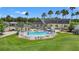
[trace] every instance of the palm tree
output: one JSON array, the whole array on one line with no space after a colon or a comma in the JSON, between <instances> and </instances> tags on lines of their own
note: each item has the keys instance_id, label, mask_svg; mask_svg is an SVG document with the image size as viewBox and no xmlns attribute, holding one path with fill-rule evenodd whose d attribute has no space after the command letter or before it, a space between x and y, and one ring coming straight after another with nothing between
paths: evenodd
<instances>
[{"instance_id":1,"label":"palm tree","mask_svg":"<svg viewBox=\"0 0 79 59\"><path fill-rule=\"evenodd\" d=\"M49 10L48 14L50 18L51 18L51 17L53 13L53 11L51 10Z\"/></svg>"},{"instance_id":2,"label":"palm tree","mask_svg":"<svg viewBox=\"0 0 79 59\"><path fill-rule=\"evenodd\" d=\"M61 11L62 15L62 19L64 19L65 13L65 9L64 9L62 10Z\"/></svg>"},{"instance_id":3,"label":"palm tree","mask_svg":"<svg viewBox=\"0 0 79 59\"><path fill-rule=\"evenodd\" d=\"M73 16L74 16L76 15L73 13L71 15L73 20Z\"/></svg>"},{"instance_id":4,"label":"palm tree","mask_svg":"<svg viewBox=\"0 0 79 59\"><path fill-rule=\"evenodd\" d=\"M27 26L28 26L28 17L29 13L27 11L25 14L27 17ZM28 31L28 27L27 27L27 31ZM25 28L25 30L26 30L26 29Z\"/></svg>"},{"instance_id":5,"label":"palm tree","mask_svg":"<svg viewBox=\"0 0 79 59\"><path fill-rule=\"evenodd\" d=\"M66 16L69 14L68 10L65 10L65 18L66 20Z\"/></svg>"},{"instance_id":6,"label":"palm tree","mask_svg":"<svg viewBox=\"0 0 79 59\"><path fill-rule=\"evenodd\" d=\"M55 13L57 16L57 18L59 14L60 16L60 11L56 11Z\"/></svg>"},{"instance_id":7,"label":"palm tree","mask_svg":"<svg viewBox=\"0 0 79 59\"><path fill-rule=\"evenodd\" d=\"M71 7L69 8L73 11L76 7Z\"/></svg>"},{"instance_id":8,"label":"palm tree","mask_svg":"<svg viewBox=\"0 0 79 59\"><path fill-rule=\"evenodd\" d=\"M46 13L44 13L41 15L44 20L45 20L46 15L47 17Z\"/></svg>"},{"instance_id":9,"label":"palm tree","mask_svg":"<svg viewBox=\"0 0 79 59\"><path fill-rule=\"evenodd\" d=\"M69 23L71 23L71 19L74 17L72 16L73 10L77 7L70 7L71 13L71 18Z\"/></svg>"},{"instance_id":10,"label":"palm tree","mask_svg":"<svg viewBox=\"0 0 79 59\"><path fill-rule=\"evenodd\" d=\"M66 15L70 14L69 13L68 10L62 9L64 10L61 10L62 15L62 19L64 19L64 15L66 20Z\"/></svg>"},{"instance_id":11,"label":"palm tree","mask_svg":"<svg viewBox=\"0 0 79 59\"><path fill-rule=\"evenodd\" d=\"M25 14L27 17L27 25L28 23L28 17L29 13L27 11Z\"/></svg>"},{"instance_id":12,"label":"palm tree","mask_svg":"<svg viewBox=\"0 0 79 59\"><path fill-rule=\"evenodd\" d=\"M72 14L74 9L77 7L70 7L71 13ZM72 20L72 16L71 14L71 18Z\"/></svg>"},{"instance_id":13,"label":"palm tree","mask_svg":"<svg viewBox=\"0 0 79 59\"><path fill-rule=\"evenodd\" d=\"M64 15L66 20L66 15L70 14L69 13L68 10L63 9L61 12L64 19Z\"/></svg>"},{"instance_id":14,"label":"palm tree","mask_svg":"<svg viewBox=\"0 0 79 59\"><path fill-rule=\"evenodd\" d=\"M46 16L47 16L45 12L43 14L42 12L41 18L42 16L42 20L41 20L43 24L43 26L41 27L45 28L45 24L46 25L44 21Z\"/></svg>"},{"instance_id":15,"label":"palm tree","mask_svg":"<svg viewBox=\"0 0 79 59\"><path fill-rule=\"evenodd\" d=\"M78 19L79 11L77 11L76 13L75 11L76 19Z\"/></svg>"},{"instance_id":16,"label":"palm tree","mask_svg":"<svg viewBox=\"0 0 79 59\"><path fill-rule=\"evenodd\" d=\"M61 11L56 11L55 13L57 16L58 18L58 15L62 14L59 12ZM58 24L58 19L57 22Z\"/></svg>"},{"instance_id":17,"label":"palm tree","mask_svg":"<svg viewBox=\"0 0 79 59\"><path fill-rule=\"evenodd\" d=\"M75 11L76 19L76 24L78 19L79 13L79 11L77 11L76 13Z\"/></svg>"}]
</instances>

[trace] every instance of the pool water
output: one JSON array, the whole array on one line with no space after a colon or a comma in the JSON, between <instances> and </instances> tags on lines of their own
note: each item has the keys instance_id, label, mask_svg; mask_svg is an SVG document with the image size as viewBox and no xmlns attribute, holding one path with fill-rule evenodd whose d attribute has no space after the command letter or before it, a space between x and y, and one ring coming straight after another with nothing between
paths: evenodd
<instances>
[{"instance_id":1,"label":"pool water","mask_svg":"<svg viewBox=\"0 0 79 59\"><path fill-rule=\"evenodd\" d=\"M55 34L55 32L51 32L53 33L45 31L36 32L38 31L32 32L34 31L30 31L28 32L20 32L19 35L20 38L27 38L31 40L33 40L44 39L53 37Z\"/></svg>"},{"instance_id":2,"label":"pool water","mask_svg":"<svg viewBox=\"0 0 79 59\"><path fill-rule=\"evenodd\" d=\"M28 32L28 36L44 36L48 35L48 32ZM27 34L27 33L26 32L26 34Z\"/></svg>"}]
</instances>

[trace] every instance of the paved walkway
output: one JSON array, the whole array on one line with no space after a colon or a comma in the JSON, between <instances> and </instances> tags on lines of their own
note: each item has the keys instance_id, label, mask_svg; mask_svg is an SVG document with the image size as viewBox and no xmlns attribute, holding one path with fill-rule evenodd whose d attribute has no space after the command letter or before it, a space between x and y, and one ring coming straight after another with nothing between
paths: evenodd
<instances>
[{"instance_id":1,"label":"paved walkway","mask_svg":"<svg viewBox=\"0 0 79 59\"><path fill-rule=\"evenodd\" d=\"M4 32L2 36L0 36L0 38L6 37L7 36L12 35L18 33L15 31L12 31L8 32Z\"/></svg>"}]
</instances>

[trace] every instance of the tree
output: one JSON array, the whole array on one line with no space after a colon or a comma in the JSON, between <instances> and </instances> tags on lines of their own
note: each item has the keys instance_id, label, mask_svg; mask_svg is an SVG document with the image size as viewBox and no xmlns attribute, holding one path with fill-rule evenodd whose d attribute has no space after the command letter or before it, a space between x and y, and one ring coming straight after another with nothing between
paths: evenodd
<instances>
[{"instance_id":1,"label":"tree","mask_svg":"<svg viewBox=\"0 0 79 59\"><path fill-rule=\"evenodd\" d=\"M29 13L27 11L25 14L27 17L27 27L28 25L28 17ZM27 30L28 32L28 27ZM25 30L26 30L26 29L25 28Z\"/></svg>"},{"instance_id":2,"label":"tree","mask_svg":"<svg viewBox=\"0 0 79 59\"><path fill-rule=\"evenodd\" d=\"M53 13L53 11L51 10L49 10L48 14L50 18L51 18L51 17Z\"/></svg>"},{"instance_id":3,"label":"tree","mask_svg":"<svg viewBox=\"0 0 79 59\"><path fill-rule=\"evenodd\" d=\"M21 17L17 17L16 20L18 22L23 22L23 18Z\"/></svg>"},{"instance_id":4,"label":"tree","mask_svg":"<svg viewBox=\"0 0 79 59\"><path fill-rule=\"evenodd\" d=\"M71 15L73 20L73 16L74 16L76 15L73 13Z\"/></svg>"},{"instance_id":5,"label":"tree","mask_svg":"<svg viewBox=\"0 0 79 59\"><path fill-rule=\"evenodd\" d=\"M66 16L69 14L68 10L65 10L65 18L66 20Z\"/></svg>"},{"instance_id":6,"label":"tree","mask_svg":"<svg viewBox=\"0 0 79 59\"><path fill-rule=\"evenodd\" d=\"M74 7L70 7L71 13L71 17L70 22L71 24L71 19L73 19L73 18L72 14L74 9L76 8Z\"/></svg>"},{"instance_id":7,"label":"tree","mask_svg":"<svg viewBox=\"0 0 79 59\"><path fill-rule=\"evenodd\" d=\"M72 10L71 15L73 12L73 10L77 7L70 7L71 12ZM71 18L72 20L72 17Z\"/></svg>"},{"instance_id":8,"label":"tree","mask_svg":"<svg viewBox=\"0 0 79 59\"><path fill-rule=\"evenodd\" d=\"M22 31L22 30L24 26L24 18L20 17L18 17L16 18L17 24L17 28L16 26L17 31L21 31ZM20 30L17 29L21 28L20 29ZM19 32L17 32L17 33L18 33Z\"/></svg>"},{"instance_id":9,"label":"tree","mask_svg":"<svg viewBox=\"0 0 79 59\"><path fill-rule=\"evenodd\" d=\"M10 23L12 20L11 16L9 15L7 15L5 19L5 21L7 21L9 25L8 24L9 27L9 31L10 29Z\"/></svg>"},{"instance_id":10,"label":"tree","mask_svg":"<svg viewBox=\"0 0 79 59\"><path fill-rule=\"evenodd\" d=\"M60 11L56 11L55 13L57 16L57 18L59 14L60 16Z\"/></svg>"},{"instance_id":11,"label":"tree","mask_svg":"<svg viewBox=\"0 0 79 59\"><path fill-rule=\"evenodd\" d=\"M62 19L64 19L65 13L65 9L64 9L62 10L61 11L62 15Z\"/></svg>"},{"instance_id":12,"label":"tree","mask_svg":"<svg viewBox=\"0 0 79 59\"><path fill-rule=\"evenodd\" d=\"M77 11L76 13L75 11L76 19L76 24L78 19L79 13L79 11Z\"/></svg>"},{"instance_id":13,"label":"tree","mask_svg":"<svg viewBox=\"0 0 79 59\"><path fill-rule=\"evenodd\" d=\"M70 7L71 10L75 9L75 7Z\"/></svg>"},{"instance_id":14,"label":"tree","mask_svg":"<svg viewBox=\"0 0 79 59\"><path fill-rule=\"evenodd\" d=\"M78 19L79 11L77 11L76 13L75 11L76 19Z\"/></svg>"},{"instance_id":15,"label":"tree","mask_svg":"<svg viewBox=\"0 0 79 59\"><path fill-rule=\"evenodd\" d=\"M2 36L4 29L4 27L3 20L0 19L0 33Z\"/></svg>"},{"instance_id":16,"label":"tree","mask_svg":"<svg viewBox=\"0 0 79 59\"><path fill-rule=\"evenodd\" d=\"M21 30L20 30L21 32L24 26L24 23L22 22L18 22L17 25L18 28L21 28Z\"/></svg>"},{"instance_id":17,"label":"tree","mask_svg":"<svg viewBox=\"0 0 79 59\"><path fill-rule=\"evenodd\" d=\"M74 28L74 24L72 23L70 23L69 29L69 33L70 31L71 33Z\"/></svg>"},{"instance_id":18,"label":"tree","mask_svg":"<svg viewBox=\"0 0 79 59\"><path fill-rule=\"evenodd\" d=\"M25 14L27 17L27 25L28 23L28 17L29 13L27 11Z\"/></svg>"},{"instance_id":19,"label":"tree","mask_svg":"<svg viewBox=\"0 0 79 59\"><path fill-rule=\"evenodd\" d=\"M70 14L69 13L68 10L63 9L61 12L62 14L63 19L65 15L65 19L66 19L66 15Z\"/></svg>"},{"instance_id":20,"label":"tree","mask_svg":"<svg viewBox=\"0 0 79 59\"><path fill-rule=\"evenodd\" d=\"M41 15L44 20L47 15L46 14L46 13L44 13Z\"/></svg>"},{"instance_id":21,"label":"tree","mask_svg":"<svg viewBox=\"0 0 79 59\"><path fill-rule=\"evenodd\" d=\"M10 15L7 15L5 19L5 21L10 22L12 21L12 19Z\"/></svg>"},{"instance_id":22,"label":"tree","mask_svg":"<svg viewBox=\"0 0 79 59\"><path fill-rule=\"evenodd\" d=\"M25 14L27 17L28 18L29 13L27 11Z\"/></svg>"}]
</instances>

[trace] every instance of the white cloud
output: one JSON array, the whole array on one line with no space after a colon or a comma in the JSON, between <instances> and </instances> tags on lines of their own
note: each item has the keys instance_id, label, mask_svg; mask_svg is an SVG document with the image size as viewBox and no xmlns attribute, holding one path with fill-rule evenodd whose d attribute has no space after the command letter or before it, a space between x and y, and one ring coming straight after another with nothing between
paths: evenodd
<instances>
[{"instance_id":1,"label":"white cloud","mask_svg":"<svg viewBox=\"0 0 79 59\"><path fill-rule=\"evenodd\" d=\"M25 14L26 12L27 11L23 11L22 13L21 11L21 14Z\"/></svg>"},{"instance_id":2,"label":"white cloud","mask_svg":"<svg viewBox=\"0 0 79 59\"><path fill-rule=\"evenodd\" d=\"M6 17L8 15L1 15L1 17Z\"/></svg>"},{"instance_id":3,"label":"white cloud","mask_svg":"<svg viewBox=\"0 0 79 59\"><path fill-rule=\"evenodd\" d=\"M16 11L16 13L20 14L24 14L23 15L27 12L25 11Z\"/></svg>"},{"instance_id":4,"label":"white cloud","mask_svg":"<svg viewBox=\"0 0 79 59\"><path fill-rule=\"evenodd\" d=\"M14 15L9 15L12 17L14 17Z\"/></svg>"},{"instance_id":5,"label":"white cloud","mask_svg":"<svg viewBox=\"0 0 79 59\"><path fill-rule=\"evenodd\" d=\"M15 13L20 13L20 11L16 11Z\"/></svg>"}]
</instances>

